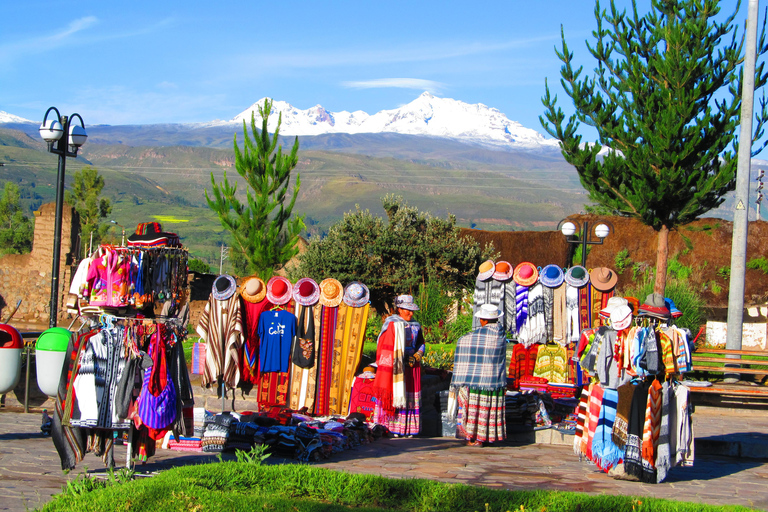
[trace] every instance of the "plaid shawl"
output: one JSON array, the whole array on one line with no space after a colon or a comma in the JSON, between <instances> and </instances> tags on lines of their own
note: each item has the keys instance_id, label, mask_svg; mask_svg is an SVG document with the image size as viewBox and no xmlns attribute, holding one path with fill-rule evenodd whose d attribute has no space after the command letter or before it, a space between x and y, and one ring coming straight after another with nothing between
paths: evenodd
<instances>
[{"instance_id":1,"label":"plaid shawl","mask_svg":"<svg viewBox=\"0 0 768 512\"><path fill-rule=\"evenodd\" d=\"M467 386L474 389L492 391L506 386L506 339L503 324L497 323L489 324L461 337L457 342L454 359L454 369L451 387Z\"/></svg>"}]
</instances>

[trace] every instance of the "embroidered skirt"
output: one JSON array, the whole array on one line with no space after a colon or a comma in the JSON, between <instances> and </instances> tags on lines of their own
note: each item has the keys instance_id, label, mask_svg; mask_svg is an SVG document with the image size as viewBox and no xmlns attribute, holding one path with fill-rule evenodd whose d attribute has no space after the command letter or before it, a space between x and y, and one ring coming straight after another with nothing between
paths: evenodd
<instances>
[{"instance_id":1,"label":"embroidered skirt","mask_svg":"<svg viewBox=\"0 0 768 512\"><path fill-rule=\"evenodd\" d=\"M406 407L396 409L394 414L388 414L382 410L377 402L374 413L374 421L386 427L391 433L402 436L413 435L418 435L420 430L420 411L421 389L421 367L417 364L413 368L406 366L404 370L406 394L405 392L406 403Z\"/></svg>"},{"instance_id":2,"label":"embroidered skirt","mask_svg":"<svg viewBox=\"0 0 768 512\"><path fill-rule=\"evenodd\" d=\"M482 442L496 442L506 440L505 409L505 388L489 391L461 387L458 397L459 412L457 429L459 434L468 440Z\"/></svg>"}]
</instances>

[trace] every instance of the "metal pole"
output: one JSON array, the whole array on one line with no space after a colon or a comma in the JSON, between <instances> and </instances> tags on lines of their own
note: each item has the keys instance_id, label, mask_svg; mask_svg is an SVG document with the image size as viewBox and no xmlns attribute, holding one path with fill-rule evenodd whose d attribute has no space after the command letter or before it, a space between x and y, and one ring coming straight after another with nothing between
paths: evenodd
<instances>
[{"instance_id":1,"label":"metal pole","mask_svg":"<svg viewBox=\"0 0 768 512\"><path fill-rule=\"evenodd\" d=\"M742 345L744 295L748 230L749 179L750 174L753 106L758 16L758 0L749 0L743 75L743 82L736 184L736 207L734 213L730 280L729 285L728 316L726 342L726 349L740 350ZM726 381L738 380L738 374L725 374Z\"/></svg>"},{"instance_id":2,"label":"metal pole","mask_svg":"<svg viewBox=\"0 0 768 512\"><path fill-rule=\"evenodd\" d=\"M57 181L55 218L51 286L50 311L49 327L57 327L58 303L59 274L61 247L62 213L63 212L65 171L67 146L69 135L69 120L67 116L61 117L64 132L61 138L56 143L60 151L59 158Z\"/></svg>"},{"instance_id":3,"label":"metal pole","mask_svg":"<svg viewBox=\"0 0 768 512\"><path fill-rule=\"evenodd\" d=\"M29 413L29 396L30 366L30 349L29 345L25 341L26 347L26 367L25 386L24 409L24 413Z\"/></svg>"},{"instance_id":4,"label":"metal pole","mask_svg":"<svg viewBox=\"0 0 768 512\"><path fill-rule=\"evenodd\" d=\"M581 235L582 241L582 245L581 266L586 268L587 246L587 237L589 233L589 221L584 221Z\"/></svg>"}]
</instances>

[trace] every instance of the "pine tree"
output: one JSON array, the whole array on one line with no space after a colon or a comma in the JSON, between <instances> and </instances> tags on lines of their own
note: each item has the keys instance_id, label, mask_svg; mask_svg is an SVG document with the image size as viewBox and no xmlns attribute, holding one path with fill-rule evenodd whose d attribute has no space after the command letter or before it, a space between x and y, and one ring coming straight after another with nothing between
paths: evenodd
<instances>
[{"instance_id":1,"label":"pine tree","mask_svg":"<svg viewBox=\"0 0 768 512\"><path fill-rule=\"evenodd\" d=\"M291 172L298 162L298 138L296 138L289 154L285 155L278 143L281 116L279 116L277 126L271 139L267 127L268 120L272 107L272 100L266 99L263 107L259 105L259 113L262 119L262 127L260 133L256 127L255 116L252 112L251 124L252 140L243 121L244 146L241 152L235 135L234 145L236 169L247 185L245 205L236 196L238 182L230 183L225 172L222 185L217 184L212 173L211 178L213 199L204 191L208 205L218 216L224 228L230 232L232 239L233 260L242 257L247 263L247 272L257 274L263 279L267 279L298 253L297 245L299 234L304 227L303 216L292 216L292 212L300 187L300 177L297 175L290 202L285 204L290 184Z\"/></svg>"},{"instance_id":2,"label":"pine tree","mask_svg":"<svg viewBox=\"0 0 768 512\"><path fill-rule=\"evenodd\" d=\"M580 78L584 67L574 68L573 57L561 28L562 49L555 51L562 62L560 83L573 103L576 112L567 119L547 87L543 99L546 119L539 117L545 129L559 141L564 158L577 169L581 182L593 201L609 208L618 215L636 217L659 232L654 297L656 303L663 297L666 284L669 231L689 222L723 202L725 193L734 189L737 160L737 129L740 120L744 36L733 23L740 5L722 23L714 19L720 10L718 0L652 0L651 11L641 17L633 0L631 15L617 9L613 0L609 10L603 10L597 0L595 10L597 28L593 33L595 44L586 46L597 62L593 77ZM754 140L761 138L768 111L764 95L754 126ZM598 139L594 144L584 143L577 132L581 122L596 128ZM755 89L762 88L768 79L761 62L755 75ZM758 58L767 52L764 22L758 43ZM599 156L604 147L610 151Z\"/></svg>"},{"instance_id":3,"label":"pine tree","mask_svg":"<svg viewBox=\"0 0 768 512\"><path fill-rule=\"evenodd\" d=\"M85 167L74 173L74 182L71 191L65 190L65 201L74 207L80 217L80 231L83 244L89 244L91 235L93 233L93 245L97 246L109 228L109 225L99 225L99 223L111 213L112 206L108 199L99 197L105 185L104 179L94 167Z\"/></svg>"}]
</instances>

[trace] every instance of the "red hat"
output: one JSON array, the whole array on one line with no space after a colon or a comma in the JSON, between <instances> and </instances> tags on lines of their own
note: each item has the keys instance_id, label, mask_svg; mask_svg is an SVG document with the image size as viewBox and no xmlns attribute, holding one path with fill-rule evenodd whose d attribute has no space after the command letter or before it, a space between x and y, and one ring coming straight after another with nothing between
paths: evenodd
<instances>
[{"instance_id":1,"label":"red hat","mask_svg":"<svg viewBox=\"0 0 768 512\"><path fill-rule=\"evenodd\" d=\"M516 283L522 286L531 286L537 282L538 278L538 268L529 262L523 262L518 264L514 271L513 278Z\"/></svg>"},{"instance_id":2,"label":"red hat","mask_svg":"<svg viewBox=\"0 0 768 512\"><path fill-rule=\"evenodd\" d=\"M284 305L290 302L292 294L292 286L289 280L281 276L274 276L267 282L267 300L273 304L278 305Z\"/></svg>"}]
</instances>

